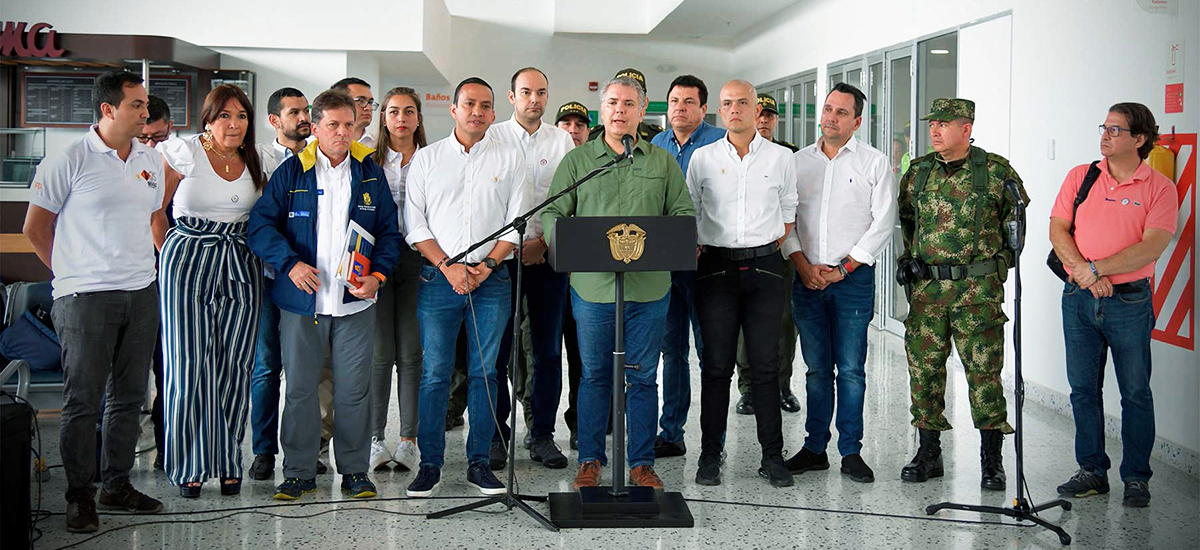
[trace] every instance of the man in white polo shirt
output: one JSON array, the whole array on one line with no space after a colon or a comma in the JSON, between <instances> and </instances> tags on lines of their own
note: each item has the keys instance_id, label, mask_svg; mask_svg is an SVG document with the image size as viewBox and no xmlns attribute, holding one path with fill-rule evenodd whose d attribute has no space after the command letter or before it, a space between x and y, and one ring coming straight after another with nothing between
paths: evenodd
<instances>
[{"instance_id":1,"label":"man in white polo shirt","mask_svg":"<svg viewBox=\"0 0 1200 550\"><path fill-rule=\"evenodd\" d=\"M526 172L520 152L486 135L494 117L492 88L480 78L469 78L457 85L449 111L456 123L452 135L416 152L410 165L404 214L407 241L426 258L420 274L418 308L417 313L424 351L423 374L420 385L418 445L422 456L417 476L406 490L409 497L429 497L439 484L445 459L445 420L450 379L455 359L455 346L459 329L465 322L467 339L468 408L471 425L466 443L468 484L487 494L502 494L506 489L489 470L489 446L494 433L493 404L497 398L496 357L511 305L511 280L505 262L516 245L516 232L509 232L471 252L461 262L450 264L451 256L465 252L470 245L492 234L522 212Z\"/></svg>"},{"instance_id":2,"label":"man in white polo shirt","mask_svg":"<svg viewBox=\"0 0 1200 550\"><path fill-rule=\"evenodd\" d=\"M140 430L139 420L159 327L159 314L154 251L150 228L151 215L163 207L163 161L160 154L136 140L148 116L148 95L140 77L128 71L112 71L97 78L92 96L99 123L57 157L46 160L38 169L23 230L38 256L54 272L52 317L61 343L64 383L60 436L60 451L67 480L66 529L73 532L93 532L99 528L92 482L96 466L96 426L107 385L108 391L104 414L101 506L141 513L160 513L163 504L133 488L128 479Z\"/></svg>"},{"instance_id":3,"label":"man in white polo shirt","mask_svg":"<svg viewBox=\"0 0 1200 550\"><path fill-rule=\"evenodd\" d=\"M522 258L507 260L509 272L515 273L517 260L524 263L523 293L528 305L527 315L533 354L531 366L522 362L509 366L512 337L511 319L504 333L497 356L497 377L501 382L496 407L500 433L493 440L492 450L503 450L503 441L510 438L508 422L510 402L504 381L511 366L515 390L524 403L530 403L530 440L528 444L531 459L549 468L559 469L567 467L567 459L553 441L554 429L562 387L562 358L561 354L562 316L567 294L568 275L555 272L547 261L547 248L539 215L528 222ZM489 127L486 135L523 152L525 168L525 211L545 200L556 169L567 152L575 147L570 134L541 120L548 101L548 77L538 68L526 67L517 71L512 78L509 100L514 109L513 118ZM526 368L532 371L532 384L525 384L529 379ZM513 300L517 300L514 277Z\"/></svg>"}]
</instances>

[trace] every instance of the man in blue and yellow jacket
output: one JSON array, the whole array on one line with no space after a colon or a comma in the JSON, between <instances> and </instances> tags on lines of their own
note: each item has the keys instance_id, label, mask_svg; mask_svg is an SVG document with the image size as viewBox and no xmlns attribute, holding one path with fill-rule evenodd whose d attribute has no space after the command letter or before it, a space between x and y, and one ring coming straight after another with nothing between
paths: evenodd
<instances>
[{"instance_id":1,"label":"man in blue and yellow jacket","mask_svg":"<svg viewBox=\"0 0 1200 550\"><path fill-rule=\"evenodd\" d=\"M281 310L280 330L282 355L287 382L279 445L283 448L285 481L277 488L275 499L293 500L315 490L316 465L320 444L320 415L316 390L324 357L331 356L334 388L334 452L344 491L354 498L374 497L377 490L367 476L370 441L370 380L374 326L374 297L379 287L386 283L398 259L403 240L398 229L398 215L383 170L368 157L371 149L351 140L355 119L355 103L345 94L328 90L314 99L311 110L314 140L299 154L285 161L273 174L264 193L251 212L248 229L250 248L279 274L271 297ZM369 255L371 273L360 276L361 286L350 290L335 278L352 220L376 239Z\"/></svg>"}]
</instances>

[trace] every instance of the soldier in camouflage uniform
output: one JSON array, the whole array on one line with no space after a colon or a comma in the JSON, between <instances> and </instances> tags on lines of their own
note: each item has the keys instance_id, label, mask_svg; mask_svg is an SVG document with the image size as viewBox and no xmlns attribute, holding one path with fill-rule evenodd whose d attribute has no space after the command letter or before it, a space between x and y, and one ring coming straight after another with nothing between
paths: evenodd
<instances>
[{"instance_id":1,"label":"soldier in camouflage uniform","mask_svg":"<svg viewBox=\"0 0 1200 550\"><path fill-rule=\"evenodd\" d=\"M638 140L644 140L648 142L655 136L664 131L663 127L643 121L638 126ZM643 93L648 93L644 74L636 69L630 68L626 68L616 73L613 78L627 77L633 79L641 86ZM592 141L604 135L604 128L603 124L599 124L591 128L588 135L587 141Z\"/></svg>"},{"instance_id":2,"label":"soldier in camouflage uniform","mask_svg":"<svg viewBox=\"0 0 1200 550\"><path fill-rule=\"evenodd\" d=\"M982 488L1001 491L1006 486L1001 453L1004 434L1011 433L1000 376L1004 361L1004 283L1014 255L1006 246L1006 223L1014 218L1013 204L1004 190L1004 181L1013 179L1028 204L1021 180L1006 159L970 145L975 103L965 99L936 99L927 117L934 152L914 161L899 183L899 214L906 251L897 261L902 271L915 260L927 266L907 287L910 303L905 339L910 378L912 424L920 430L920 448L915 458L901 470L902 480L921 482L944 475L940 447L940 431L952 429L945 417L946 364L953 340L959 352L967 376L973 423L981 432Z\"/></svg>"}]
</instances>

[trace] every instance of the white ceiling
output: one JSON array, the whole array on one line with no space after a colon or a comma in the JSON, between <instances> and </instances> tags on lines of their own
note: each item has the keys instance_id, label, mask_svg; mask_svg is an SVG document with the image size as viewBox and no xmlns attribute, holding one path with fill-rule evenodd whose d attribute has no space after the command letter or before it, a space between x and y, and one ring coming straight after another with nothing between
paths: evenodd
<instances>
[{"instance_id":1,"label":"white ceiling","mask_svg":"<svg viewBox=\"0 0 1200 550\"><path fill-rule=\"evenodd\" d=\"M651 31L650 35L662 38L694 40L726 44L732 44L747 31L763 23L803 0L684 0Z\"/></svg>"}]
</instances>

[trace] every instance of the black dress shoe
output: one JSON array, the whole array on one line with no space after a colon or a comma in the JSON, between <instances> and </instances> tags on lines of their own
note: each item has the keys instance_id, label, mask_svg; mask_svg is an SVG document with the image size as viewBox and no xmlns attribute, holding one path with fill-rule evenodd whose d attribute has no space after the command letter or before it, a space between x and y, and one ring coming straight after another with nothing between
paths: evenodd
<instances>
[{"instance_id":1,"label":"black dress shoe","mask_svg":"<svg viewBox=\"0 0 1200 550\"><path fill-rule=\"evenodd\" d=\"M258 454L255 457L249 471L249 476L255 480L267 480L273 477L275 466L275 456L272 454Z\"/></svg>"},{"instance_id":2,"label":"black dress shoe","mask_svg":"<svg viewBox=\"0 0 1200 550\"><path fill-rule=\"evenodd\" d=\"M671 443L664 440L660 437L656 437L653 449L655 458L660 458L680 456L686 455L686 447L683 441Z\"/></svg>"},{"instance_id":3,"label":"black dress shoe","mask_svg":"<svg viewBox=\"0 0 1200 550\"><path fill-rule=\"evenodd\" d=\"M721 461L719 457L702 456L699 461L695 481L698 485L713 486L721 485Z\"/></svg>"},{"instance_id":4,"label":"black dress shoe","mask_svg":"<svg viewBox=\"0 0 1200 550\"><path fill-rule=\"evenodd\" d=\"M860 454L853 454L842 457L841 468L841 473L849 477L853 481L861 483L874 483L874 477L873 472L862 458Z\"/></svg>"},{"instance_id":5,"label":"black dress shoe","mask_svg":"<svg viewBox=\"0 0 1200 550\"><path fill-rule=\"evenodd\" d=\"M571 450L578 450L578 436L577 432L573 431L570 434L569 445Z\"/></svg>"},{"instance_id":6,"label":"black dress shoe","mask_svg":"<svg viewBox=\"0 0 1200 550\"><path fill-rule=\"evenodd\" d=\"M785 462L788 471L794 474L800 474L808 471L825 470L829 468L827 453L823 452L819 454L814 453L803 447L799 452Z\"/></svg>"},{"instance_id":7,"label":"black dress shoe","mask_svg":"<svg viewBox=\"0 0 1200 550\"><path fill-rule=\"evenodd\" d=\"M761 466L758 471L760 477L767 479L770 484L775 487L787 487L792 486L794 482L792 474L781 456L773 456L762 460Z\"/></svg>"},{"instance_id":8,"label":"black dress shoe","mask_svg":"<svg viewBox=\"0 0 1200 550\"><path fill-rule=\"evenodd\" d=\"M801 405L795 394L788 388L783 388L781 391L781 408L784 412L793 413L798 413L801 409Z\"/></svg>"},{"instance_id":9,"label":"black dress shoe","mask_svg":"<svg viewBox=\"0 0 1200 550\"><path fill-rule=\"evenodd\" d=\"M464 426L464 420L462 416L455 416L447 415L445 426L445 430L448 432L457 427Z\"/></svg>"},{"instance_id":10,"label":"black dress shoe","mask_svg":"<svg viewBox=\"0 0 1200 550\"><path fill-rule=\"evenodd\" d=\"M328 468L322 461L318 460L316 467L316 474L320 475L324 474L328 472Z\"/></svg>"},{"instance_id":11,"label":"black dress shoe","mask_svg":"<svg viewBox=\"0 0 1200 550\"><path fill-rule=\"evenodd\" d=\"M156 455L152 465L154 470L163 471L164 469L163 458L163 454L159 451Z\"/></svg>"},{"instance_id":12,"label":"black dress shoe","mask_svg":"<svg viewBox=\"0 0 1200 550\"><path fill-rule=\"evenodd\" d=\"M747 392L742 394L737 403L735 410L738 415L754 415L754 410L752 394Z\"/></svg>"}]
</instances>

